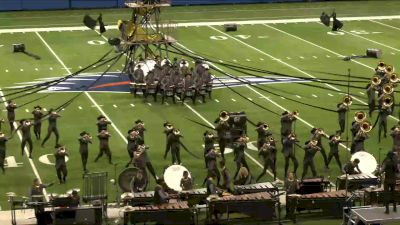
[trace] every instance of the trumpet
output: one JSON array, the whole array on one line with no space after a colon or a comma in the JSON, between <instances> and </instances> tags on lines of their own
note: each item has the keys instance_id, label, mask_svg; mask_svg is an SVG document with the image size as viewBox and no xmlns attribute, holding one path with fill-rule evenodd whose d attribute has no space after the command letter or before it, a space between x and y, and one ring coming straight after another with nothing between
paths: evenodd
<instances>
[{"instance_id":1,"label":"trumpet","mask_svg":"<svg viewBox=\"0 0 400 225\"><path fill-rule=\"evenodd\" d=\"M393 86L390 84L385 84L383 88L383 92L386 94L392 94L394 90Z\"/></svg>"},{"instance_id":2,"label":"trumpet","mask_svg":"<svg viewBox=\"0 0 400 225\"><path fill-rule=\"evenodd\" d=\"M386 67L386 71L389 75L390 74L394 72L394 67L391 65L387 65Z\"/></svg>"},{"instance_id":3,"label":"trumpet","mask_svg":"<svg viewBox=\"0 0 400 225\"><path fill-rule=\"evenodd\" d=\"M382 103L383 101L383 107L388 108L392 106L393 104L393 100L392 96L388 95L384 95L383 98Z\"/></svg>"},{"instance_id":4,"label":"trumpet","mask_svg":"<svg viewBox=\"0 0 400 225\"><path fill-rule=\"evenodd\" d=\"M389 80L391 83L395 83L399 82L398 74L396 73L392 73L391 75L390 73Z\"/></svg>"},{"instance_id":5,"label":"trumpet","mask_svg":"<svg viewBox=\"0 0 400 225\"><path fill-rule=\"evenodd\" d=\"M381 82L381 78L377 75L374 75L371 79L371 84L374 86L379 86Z\"/></svg>"},{"instance_id":6,"label":"trumpet","mask_svg":"<svg viewBox=\"0 0 400 225\"><path fill-rule=\"evenodd\" d=\"M372 126L370 122L366 120L365 122L364 120L360 126L360 130L364 133L367 133L371 131L372 130Z\"/></svg>"},{"instance_id":7,"label":"trumpet","mask_svg":"<svg viewBox=\"0 0 400 225\"><path fill-rule=\"evenodd\" d=\"M228 112L224 110L225 111L221 111L219 115L219 117L220 121L225 122L229 119L229 113Z\"/></svg>"},{"instance_id":8,"label":"trumpet","mask_svg":"<svg viewBox=\"0 0 400 225\"><path fill-rule=\"evenodd\" d=\"M290 113L291 118L294 119L298 119L296 117L300 116L299 115L299 111L298 110L294 110L294 111Z\"/></svg>"},{"instance_id":9,"label":"trumpet","mask_svg":"<svg viewBox=\"0 0 400 225\"><path fill-rule=\"evenodd\" d=\"M345 106L350 106L352 103L352 97L347 95L345 97L344 95L343 101L342 101Z\"/></svg>"},{"instance_id":10,"label":"trumpet","mask_svg":"<svg viewBox=\"0 0 400 225\"><path fill-rule=\"evenodd\" d=\"M168 124L164 127L168 130L172 130L173 129L173 125L172 124Z\"/></svg>"},{"instance_id":11,"label":"trumpet","mask_svg":"<svg viewBox=\"0 0 400 225\"><path fill-rule=\"evenodd\" d=\"M364 121L366 119L366 115L365 112L361 111L359 111L355 113L355 117L354 117L356 122L360 123Z\"/></svg>"},{"instance_id":12,"label":"trumpet","mask_svg":"<svg viewBox=\"0 0 400 225\"><path fill-rule=\"evenodd\" d=\"M332 138L333 141L337 142L341 140L341 136L339 135L334 135Z\"/></svg>"}]
</instances>

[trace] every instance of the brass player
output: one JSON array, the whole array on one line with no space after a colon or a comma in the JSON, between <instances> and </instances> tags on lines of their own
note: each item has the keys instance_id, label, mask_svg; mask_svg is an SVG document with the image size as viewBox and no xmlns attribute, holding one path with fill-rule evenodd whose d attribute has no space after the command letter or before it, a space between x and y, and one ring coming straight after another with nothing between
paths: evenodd
<instances>
[{"instance_id":1,"label":"brass player","mask_svg":"<svg viewBox=\"0 0 400 225\"><path fill-rule=\"evenodd\" d=\"M289 133L283 140L283 147L282 151L284 155L285 159L285 177L287 173L289 166L289 159L291 159L294 165L294 172L296 175L296 173L298 166L298 162L295 156L294 150L294 146L296 142L300 142L296 139L296 135L293 133Z\"/></svg>"},{"instance_id":2,"label":"brass player","mask_svg":"<svg viewBox=\"0 0 400 225\"><path fill-rule=\"evenodd\" d=\"M106 130L107 132L107 126L111 124L111 122L107 120L107 118L103 115L101 115L97 117L97 122L96 124L98 128L98 130L99 134L102 130Z\"/></svg>"},{"instance_id":3,"label":"brass player","mask_svg":"<svg viewBox=\"0 0 400 225\"><path fill-rule=\"evenodd\" d=\"M81 157L82 164L84 172L85 173L87 173L88 172L87 167L88 153L89 149L88 144L92 144L92 138L88 132L84 131L80 133L80 136L78 140L79 144L79 149Z\"/></svg>"},{"instance_id":4,"label":"brass player","mask_svg":"<svg viewBox=\"0 0 400 225\"><path fill-rule=\"evenodd\" d=\"M180 138L183 137L180 133L180 130L174 128L171 133L168 134L168 141L171 147L172 163L172 164L176 164L180 165L181 164L180 151L181 142L180 144Z\"/></svg>"},{"instance_id":5,"label":"brass player","mask_svg":"<svg viewBox=\"0 0 400 225\"><path fill-rule=\"evenodd\" d=\"M109 164L112 164L112 156L109 145L109 139L111 136L108 131L104 130L100 130L102 131L96 136L98 137L100 146L99 147L99 153L94 162L97 162L99 158L103 156L104 152L108 157Z\"/></svg>"},{"instance_id":6,"label":"brass player","mask_svg":"<svg viewBox=\"0 0 400 225\"><path fill-rule=\"evenodd\" d=\"M323 130L320 128L313 128L311 131L311 140L316 140L317 142L317 146L321 149L318 151L320 151L322 155L324 160L326 170L327 169L329 169L328 165L328 161L327 157L326 152L322 144L322 137L324 134Z\"/></svg>"},{"instance_id":7,"label":"brass player","mask_svg":"<svg viewBox=\"0 0 400 225\"><path fill-rule=\"evenodd\" d=\"M258 135L257 142L257 147L259 151L260 149L267 140L267 136L268 137L272 135L272 133L269 129L269 125L264 122L258 122L256 125L256 130Z\"/></svg>"},{"instance_id":8,"label":"brass player","mask_svg":"<svg viewBox=\"0 0 400 225\"><path fill-rule=\"evenodd\" d=\"M285 110L282 114L281 121L281 143L283 143L284 138L286 138L292 131L293 122L297 119L298 113L297 111L290 113L286 111Z\"/></svg>"},{"instance_id":9,"label":"brass player","mask_svg":"<svg viewBox=\"0 0 400 225\"><path fill-rule=\"evenodd\" d=\"M55 110L51 109L49 110L48 119L49 124L48 128L48 132L41 145L43 147L46 142L50 137L52 133L54 133L56 137L56 145L58 145L59 141L59 134L57 126L57 121L59 117L61 117Z\"/></svg>"},{"instance_id":10,"label":"brass player","mask_svg":"<svg viewBox=\"0 0 400 225\"><path fill-rule=\"evenodd\" d=\"M339 125L340 129L340 133L343 133L345 129L346 112L350 111L349 110L349 105L351 105L351 98L347 96L346 96L343 102L338 104L337 106L338 118Z\"/></svg>"},{"instance_id":11,"label":"brass player","mask_svg":"<svg viewBox=\"0 0 400 225\"><path fill-rule=\"evenodd\" d=\"M14 129L15 115L15 110L17 107L16 103L12 102L14 101L9 100L8 102L7 100L7 107L6 105L7 114L7 118L9 122L10 127L10 131L13 132L15 128Z\"/></svg>"},{"instance_id":12,"label":"brass player","mask_svg":"<svg viewBox=\"0 0 400 225\"><path fill-rule=\"evenodd\" d=\"M379 77L375 77L375 76L371 79L375 80L376 85L371 83L367 85L366 90L368 98L368 102L369 114L370 118L372 116L372 112L375 110L376 104L376 93L375 93L377 89L380 82L381 82ZM378 82L379 80L379 84Z\"/></svg>"},{"instance_id":13,"label":"brass player","mask_svg":"<svg viewBox=\"0 0 400 225\"><path fill-rule=\"evenodd\" d=\"M264 162L263 171L257 178L256 181L257 183L261 178L261 177L265 175L268 168L272 168L271 169L274 175L274 182L276 179L276 166L275 162L276 158L276 147L273 138L271 137L270 139L265 141L259 149L259 151L258 155L261 156L262 156Z\"/></svg>"},{"instance_id":14,"label":"brass player","mask_svg":"<svg viewBox=\"0 0 400 225\"><path fill-rule=\"evenodd\" d=\"M379 111L379 120L378 127L379 125L378 134L378 142L380 142L382 130L383 130L383 137L386 138L387 136L387 118L392 112L391 108L391 104L384 102L380 110Z\"/></svg>"},{"instance_id":15,"label":"brass player","mask_svg":"<svg viewBox=\"0 0 400 225\"><path fill-rule=\"evenodd\" d=\"M229 122L228 124L229 117L229 113L225 111L221 111L219 116L220 117L215 120L215 129L217 132L219 148L221 153L222 158L224 158L224 154L226 145L228 141L227 133L230 129Z\"/></svg>"},{"instance_id":16,"label":"brass player","mask_svg":"<svg viewBox=\"0 0 400 225\"><path fill-rule=\"evenodd\" d=\"M213 174L216 176L217 180L217 184L219 187L220 183L220 179L221 177L217 164L217 158L221 156L220 152L218 152L215 148L211 148L205 156L207 160L207 164L208 174ZM203 187L206 182L208 178L208 177L204 180L203 185Z\"/></svg>"},{"instance_id":17,"label":"brass player","mask_svg":"<svg viewBox=\"0 0 400 225\"><path fill-rule=\"evenodd\" d=\"M342 169L342 166L339 155L339 144L342 142L340 138L340 135L336 134L337 135L333 135L329 136L329 142L330 150L328 158L328 165L329 165L333 157L335 157L335 159L338 165L340 170Z\"/></svg>"},{"instance_id":18,"label":"brass player","mask_svg":"<svg viewBox=\"0 0 400 225\"><path fill-rule=\"evenodd\" d=\"M32 158L33 146L30 129L32 125L31 121L23 119L23 120L20 121L20 125L17 129L17 131L20 130L22 131L21 150L21 155L24 155L24 149L26 145L27 142L29 146L29 158L33 159Z\"/></svg>"},{"instance_id":19,"label":"brass player","mask_svg":"<svg viewBox=\"0 0 400 225\"><path fill-rule=\"evenodd\" d=\"M139 119L135 121L135 124L132 129L138 131L139 133L139 135L143 141L144 144L144 132L146 131L145 126L144 120L143 122L141 119Z\"/></svg>"},{"instance_id":20,"label":"brass player","mask_svg":"<svg viewBox=\"0 0 400 225\"><path fill-rule=\"evenodd\" d=\"M210 150L214 148L214 143L216 139L216 138L212 132L208 131L207 130L204 134L204 150L203 154L205 159L205 168L208 168L208 160L206 156Z\"/></svg>"},{"instance_id":21,"label":"brass player","mask_svg":"<svg viewBox=\"0 0 400 225\"><path fill-rule=\"evenodd\" d=\"M126 137L127 141L127 150L130 157L130 160L126 166L127 168L131 162L132 163L134 158L134 154L137 149L138 146L144 144L144 142L142 138L139 134L139 131L132 129L128 131L128 136Z\"/></svg>"},{"instance_id":22,"label":"brass player","mask_svg":"<svg viewBox=\"0 0 400 225\"><path fill-rule=\"evenodd\" d=\"M306 144L303 148L305 151L305 153L303 161L303 171L301 179L302 181L306 175L308 171L308 167L310 167L314 178L315 176L316 178L317 174L315 167L314 158L315 154L319 151L321 151L321 149L318 145L318 140L313 139L311 140L306 142Z\"/></svg>"},{"instance_id":23,"label":"brass player","mask_svg":"<svg viewBox=\"0 0 400 225\"><path fill-rule=\"evenodd\" d=\"M174 128L172 124L168 122L166 122L162 125L164 126L164 131L163 131L166 135L166 145L165 152L163 158L165 160L169 151L170 151L171 145L171 144L168 140L168 138L169 134L173 131L173 127Z\"/></svg>"},{"instance_id":24,"label":"brass player","mask_svg":"<svg viewBox=\"0 0 400 225\"><path fill-rule=\"evenodd\" d=\"M66 178L68 173L66 165L66 158L64 157L68 156L68 154L64 145L57 144L56 147L56 151L54 154L56 162L55 161L55 166L57 174L58 180L59 178L59 183L62 184L66 182Z\"/></svg>"},{"instance_id":25,"label":"brass player","mask_svg":"<svg viewBox=\"0 0 400 225\"><path fill-rule=\"evenodd\" d=\"M243 135L243 136L238 137L232 145L233 145L234 156L234 160L236 164L236 171L234 176L234 180L236 180L238 174L242 166L246 168L249 173L250 171L249 167L246 161L245 154L245 150L247 147L247 143L249 140L249 138Z\"/></svg>"},{"instance_id":26,"label":"brass player","mask_svg":"<svg viewBox=\"0 0 400 225\"><path fill-rule=\"evenodd\" d=\"M8 140L7 136L6 138L4 134L5 133L0 132L0 169L2 170L3 174L5 173L4 162L5 162L6 154L6 143Z\"/></svg>"},{"instance_id":27,"label":"brass player","mask_svg":"<svg viewBox=\"0 0 400 225\"><path fill-rule=\"evenodd\" d=\"M34 119L34 133L36 137L37 140L40 140L41 136L41 127L43 115L41 106L35 106L33 111L32 112Z\"/></svg>"}]
</instances>

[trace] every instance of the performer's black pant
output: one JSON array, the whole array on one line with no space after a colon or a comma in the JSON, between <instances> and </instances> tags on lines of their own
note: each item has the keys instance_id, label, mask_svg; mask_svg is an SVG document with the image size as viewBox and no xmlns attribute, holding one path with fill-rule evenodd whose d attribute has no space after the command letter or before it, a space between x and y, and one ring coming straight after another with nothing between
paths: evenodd
<instances>
[{"instance_id":1,"label":"performer's black pant","mask_svg":"<svg viewBox=\"0 0 400 225\"><path fill-rule=\"evenodd\" d=\"M42 147L45 144L50 137L53 132L54 132L54 133L56 137L56 146L59 142L59 133L57 127L49 127L48 130L48 132L42 143Z\"/></svg>"},{"instance_id":2,"label":"performer's black pant","mask_svg":"<svg viewBox=\"0 0 400 225\"><path fill-rule=\"evenodd\" d=\"M57 176L61 184L63 182L65 183L68 172L66 166L64 165L62 166L58 166L60 167L56 168Z\"/></svg>"},{"instance_id":3,"label":"performer's black pant","mask_svg":"<svg viewBox=\"0 0 400 225\"><path fill-rule=\"evenodd\" d=\"M314 178L315 176L316 178L317 174L315 167L314 160L306 159L308 160L303 160L303 166L302 181L306 175L308 171L308 167L310 167Z\"/></svg>"},{"instance_id":4,"label":"performer's black pant","mask_svg":"<svg viewBox=\"0 0 400 225\"><path fill-rule=\"evenodd\" d=\"M241 158L235 160L236 164L236 171L234 177L235 180L237 176L241 167L244 166L248 171L250 174L250 170L248 165L244 156L243 157L239 157Z\"/></svg>"},{"instance_id":5,"label":"performer's black pant","mask_svg":"<svg viewBox=\"0 0 400 225\"><path fill-rule=\"evenodd\" d=\"M150 94L150 92L149 94L147 89L144 93L145 100L147 100L147 97L150 95L152 95L155 103L156 101L157 103L157 94L156 90L155 92Z\"/></svg>"},{"instance_id":6,"label":"performer's black pant","mask_svg":"<svg viewBox=\"0 0 400 225\"><path fill-rule=\"evenodd\" d=\"M32 140L31 138L23 138L21 141L21 154L24 155L24 149L26 145L27 142L29 146L29 157L31 157L33 149L33 145Z\"/></svg>"},{"instance_id":7,"label":"performer's black pant","mask_svg":"<svg viewBox=\"0 0 400 225\"><path fill-rule=\"evenodd\" d=\"M371 118L372 114L372 113L375 109L375 101L369 101L368 103L369 111L369 115Z\"/></svg>"},{"instance_id":8,"label":"performer's black pant","mask_svg":"<svg viewBox=\"0 0 400 225\"><path fill-rule=\"evenodd\" d=\"M175 96L173 93L171 96L167 96L166 91L163 91L162 98L162 102L160 103L164 104L165 99L169 97L171 97L174 104L176 103Z\"/></svg>"},{"instance_id":9,"label":"performer's black pant","mask_svg":"<svg viewBox=\"0 0 400 225\"><path fill-rule=\"evenodd\" d=\"M219 138L218 140L220 152L221 152L221 157L224 158L224 153L227 142L227 140L223 138Z\"/></svg>"},{"instance_id":10,"label":"performer's black pant","mask_svg":"<svg viewBox=\"0 0 400 225\"><path fill-rule=\"evenodd\" d=\"M86 168L88 157L88 152L81 152L81 159L83 167L83 169L86 173L87 170L87 166Z\"/></svg>"},{"instance_id":11,"label":"performer's black pant","mask_svg":"<svg viewBox=\"0 0 400 225\"><path fill-rule=\"evenodd\" d=\"M380 143L380 141L382 130L383 129L385 139L387 135L387 122L388 121L384 120L379 122L378 136L378 140Z\"/></svg>"},{"instance_id":12,"label":"performer's black pant","mask_svg":"<svg viewBox=\"0 0 400 225\"><path fill-rule=\"evenodd\" d=\"M202 186L204 186L205 185L207 181L210 176L211 175L215 175L217 179L217 185L220 186L220 183L221 175L217 167L213 167L215 168L208 168L208 173L206 177L203 182Z\"/></svg>"},{"instance_id":13,"label":"performer's black pant","mask_svg":"<svg viewBox=\"0 0 400 225\"><path fill-rule=\"evenodd\" d=\"M180 153L180 149L177 147L173 147L172 149L171 147L172 160L172 164L176 164L174 163L180 164L181 162Z\"/></svg>"},{"instance_id":14,"label":"performer's black pant","mask_svg":"<svg viewBox=\"0 0 400 225\"><path fill-rule=\"evenodd\" d=\"M263 172L257 177L256 182L258 182L261 178L261 177L265 175L268 168L272 168L271 169L273 172L274 176L274 180L276 180L276 169L275 160L274 160L270 158L266 158L268 159L264 159L264 161Z\"/></svg>"},{"instance_id":15,"label":"performer's black pant","mask_svg":"<svg viewBox=\"0 0 400 225\"><path fill-rule=\"evenodd\" d=\"M169 151L170 151L171 147L171 144L168 143L168 140L165 141L167 141L164 155L164 159L166 159L167 156Z\"/></svg>"},{"instance_id":16,"label":"performer's black pant","mask_svg":"<svg viewBox=\"0 0 400 225\"><path fill-rule=\"evenodd\" d=\"M201 97L202 98L202 102L205 103L206 101L205 99L206 95L202 94L200 94L200 93L196 91L195 98L196 99L198 98L196 97Z\"/></svg>"},{"instance_id":17,"label":"performer's black pant","mask_svg":"<svg viewBox=\"0 0 400 225\"><path fill-rule=\"evenodd\" d=\"M10 130L11 132L14 131L14 119L9 119Z\"/></svg>"},{"instance_id":18,"label":"performer's black pant","mask_svg":"<svg viewBox=\"0 0 400 225\"><path fill-rule=\"evenodd\" d=\"M38 141L41 137L41 123L35 123L34 126L34 133Z\"/></svg>"},{"instance_id":19,"label":"performer's black pant","mask_svg":"<svg viewBox=\"0 0 400 225\"><path fill-rule=\"evenodd\" d=\"M98 155L95 160L95 162L97 162L99 158L103 156L103 154L106 154L108 157L110 165L111 163L112 165L112 161L111 159L112 155L110 150L109 147L102 147L101 146L100 151Z\"/></svg>"},{"instance_id":20,"label":"performer's black pant","mask_svg":"<svg viewBox=\"0 0 400 225\"><path fill-rule=\"evenodd\" d=\"M288 198L287 194L286 196L286 216L288 219L295 220L295 213L297 202L297 200L293 198Z\"/></svg>"},{"instance_id":21,"label":"performer's black pant","mask_svg":"<svg viewBox=\"0 0 400 225\"><path fill-rule=\"evenodd\" d=\"M186 98L191 98L192 99L192 103L195 104L196 96L195 92L194 94L193 92L193 96L189 96L185 94L184 95L183 100L182 98L182 103L183 105Z\"/></svg>"},{"instance_id":22,"label":"performer's black pant","mask_svg":"<svg viewBox=\"0 0 400 225\"><path fill-rule=\"evenodd\" d=\"M0 156L0 168L4 174L5 171L4 167L5 157L4 156Z\"/></svg>"},{"instance_id":23,"label":"performer's black pant","mask_svg":"<svg viewBox=\"0 0 400 225\"><path fill-rule=\"evenodd\" d=\"M328 157L328 167L333 157L335 157L335 159L338 165L340 170L342 170L342 166L338 152L334 153L330 152L329 156Z\"/></svg>"},{"instance_id":24,"label":"performer's black pant","mask_svg":"<svg viewBox=\"0 0 400 225\"><path fill-rule=\"evenodd\" d=\"M340 132L343 133L344 133L345 129L345 120L339 120Z\"/></svg>"},{"instance_id":25,"label":"performer's black pant","mask_svg":"<svg viewBox=\"0 0 400 225\"><path fill-rule=\"evenodd\" d=\"M325 165L325 167L328 167L328 158L326 154L326 152L324 148L320 146L321 150L320 151L323 157Z\"/></svg>"},{"instance_id":26,"label":"performer's black pant","mask_svg":"<svg viewBox=\"0 0 400 225\"><path fill-rule=\"evenodd\" d=\"M289 166L289 159L291 159L294 165L294 171L295 175L298 167L298 162L294 155L292 154L288 155L290 156L285 157L285 177L287 177L287 173Z\"/></svg>"},{"instance_id":27,"label":"performer's black pant","mask_svg":"<svg viewBox=\"0 0 400 225\"><path fill-rule=\"evenodd\" d=\"M395 189L396 184L394 183L389 183L391 184L385 183L384 184L384 193L385 195L384 202L386 209L386 211L389 211L389 205L391 200L393 200L393 206L394 210L396 209L396 205L395 194L396 194Z\"/></svg>"}]
</instances>

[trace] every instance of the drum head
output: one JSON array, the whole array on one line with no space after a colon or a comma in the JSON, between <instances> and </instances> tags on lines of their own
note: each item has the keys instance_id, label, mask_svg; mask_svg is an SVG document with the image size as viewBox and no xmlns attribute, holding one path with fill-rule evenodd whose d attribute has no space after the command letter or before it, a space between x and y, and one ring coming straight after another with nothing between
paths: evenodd
<instances>
[{"instance_id":1,"label":"drum head","mask_svg":"<svg viewBox=\"0 0 400 225\"><path fill-rule=\"evenodd\" d=\"M131 192L131 189L130 184L132 180L136 175L136 174L139 169L135 167L131 168L127 168L121 172L118 178L118 182L119 186L123 192Z\"/></svg>"},{"instance_id":2,"label":"drum head","mask_svg":"<svg viewBox=\"0 0 400 225\"><path fill-rule=\"evenodd\" d=\"M351 160L352 161L357 158L360 160L359 167L362 173L367 174L373 174L376 170L378 165L376 160L374 156L367 152L363 151L359 151L352 155Z\"/></svg>"},{"instance_id":3,"label":"drum head","mask_svg":"<svg viewBox=\"0 0 400 225\"><path fill-rule=\"evenodd\" d=\"M143 70L144 76L147 76L148 72L154 69L156 62L153 60L146 60L143 62L141 62L136 65L134 69L135 71L138 68L137 65L140 65L142 70Z\"/></svg>"},{"instance_id":4,"label":"drum head","mask_svg":"<svg viewBox=\"0 0 400 225\"><path fill-rule=\"evenodd\" d=\"M182 188L180 187L180 183L182 176L183 178L183 173L184 171L188 171L189 173L189 177L191 177L191 175L189 171L184 167L180 165L172 165L167 168L164 173L164 180L168 187L176 191L182 191Z\"/></svg>"}]
</instances>

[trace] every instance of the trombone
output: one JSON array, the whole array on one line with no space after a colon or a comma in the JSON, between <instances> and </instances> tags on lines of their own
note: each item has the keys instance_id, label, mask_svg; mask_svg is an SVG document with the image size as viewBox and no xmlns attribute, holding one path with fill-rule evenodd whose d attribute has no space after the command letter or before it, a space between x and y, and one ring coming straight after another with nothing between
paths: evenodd
<instances>
[{"instance_id":1,"label":"trombone","mask_svg":"<svg viewBox=\"0 0 400 225\"><path fill-rule=\"evenodd\" d=\"M356 122L360 123L364 121L366 119L366 115L365 112L361 111L359 111L355 113L355 117L354 117Z\"/></svg>"}]
</instances>

